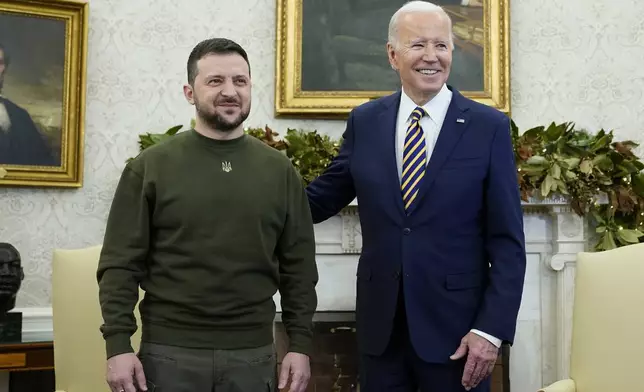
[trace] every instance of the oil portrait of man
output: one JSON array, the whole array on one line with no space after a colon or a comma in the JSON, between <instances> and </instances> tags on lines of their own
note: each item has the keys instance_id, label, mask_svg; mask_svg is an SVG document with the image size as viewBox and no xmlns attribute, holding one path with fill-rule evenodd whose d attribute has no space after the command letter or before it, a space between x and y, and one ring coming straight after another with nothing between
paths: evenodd
<instances>
[{"instance_id":1,"label":"oil portrait of man","mask_svg":"<svg viewBox=\"0 0 644 392\"><path fill-rule=\"evenodd\" d=\"M63 105L63 69L65 49L65 24L59 21L0 13L0 166L61 166L61 133Z\"/></svg>"}]
</instances>

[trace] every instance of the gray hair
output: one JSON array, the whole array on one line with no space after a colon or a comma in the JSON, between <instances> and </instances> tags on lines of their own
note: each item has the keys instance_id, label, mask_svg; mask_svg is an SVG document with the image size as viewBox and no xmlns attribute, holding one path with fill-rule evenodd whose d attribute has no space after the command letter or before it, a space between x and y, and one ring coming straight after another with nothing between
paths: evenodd
<instances>
[{"instance_id":1,"label":"gray hair","mask_svg":"<svg viewBox=\"0 0 644 392\"><path fill-rule=\"evenodd\" d=\"M429 13L437 13L444 16L448 20L450 31L450 46L452 50L454 48L452 26L452 21L450 17L441 6L425 1L416 0L412 1L408 1L394 13L390 20L388 31L388 41L392 46L397 47L398 43L397 35L398 33L398 20L401 15L408 13L420 12Z\"/></svg>"}]
</instances>

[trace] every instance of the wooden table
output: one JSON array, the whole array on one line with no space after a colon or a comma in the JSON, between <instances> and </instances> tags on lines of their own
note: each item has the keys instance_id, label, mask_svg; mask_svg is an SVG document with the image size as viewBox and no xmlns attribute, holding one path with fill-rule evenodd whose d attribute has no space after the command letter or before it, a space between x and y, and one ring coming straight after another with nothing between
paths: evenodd
<instances>
[{"instance_id":1,"label":"wooden table","mask_svg":"<svg viewBox=\"0 0 644 392\"><path fill-rule=\"evenodd\" d=\"M12 343L0 343L0 371L6 371L13 372L18 371L49 370L54 369L54 354L52 341L23 341Z\"/></svg>"},{"instance_id":2,"label":"wooden table","mask_svg":"<svg viewBox=\"0 0 644 392\"><path fill-rule=\"evenodd\" d=\"M12 340L5 337L5 341L0 341L0 371L9 372L9 392L55 392L53 337L51 333L45 333L38 336L30 334Z\"/></svg>"}]
</instances>

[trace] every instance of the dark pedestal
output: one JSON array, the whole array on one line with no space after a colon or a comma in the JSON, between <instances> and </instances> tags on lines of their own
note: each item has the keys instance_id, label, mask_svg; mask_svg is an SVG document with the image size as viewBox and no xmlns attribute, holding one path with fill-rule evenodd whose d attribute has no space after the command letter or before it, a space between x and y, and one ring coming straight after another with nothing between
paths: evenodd
<instances>
[{"instance_id":1,"label":"dark pedestal","mask_svg":"<svg viewBox=\"0 0 644 392\"><path fill-rule=\"evenodd\" d=\"M9 312L0 316L0 343L11 343L20 342L22 339L22 312Z\"/></svg>"},{"instance_id":2,"label":"dark pedestal","mask_svg":"<svg viewBox=\"0 0 644 392\"><path fill-rule=\"evenodd\" d=\"M10 375L10 381L9 392L55 392L55 376L53 370L38 370L36 371L28 371L12 372Z\"/></svg>"}]
</instances>

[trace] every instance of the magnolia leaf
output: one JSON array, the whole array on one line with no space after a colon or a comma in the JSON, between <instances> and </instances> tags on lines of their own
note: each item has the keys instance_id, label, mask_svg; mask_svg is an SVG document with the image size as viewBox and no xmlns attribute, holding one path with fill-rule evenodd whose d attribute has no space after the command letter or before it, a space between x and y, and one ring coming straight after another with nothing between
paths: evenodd
<instances>
[{"instance_id":1,"label":"magnolia leaf","mask_svg":"<svg viewBox=\"0 0 644 392\"><path fill-rule=\"evenodd\" d=\"M565 171L564 174L565 178L566 178L569 180L574 180L578 179L578 177L576 173L571 171Z\"/></svg>"},{"instance_id":2,"label":"magnolia leaf","mask_svg":"<svg viewBox=\"0 0 644 392\"><path fill-rule=\"evenodd\" d=\"M166 131L165 135L175 135L182 127L183 129L183 125L179 125L172 127Z\"/></svg>"},{"instance_id":3,"label":"magnolia leaf","mask_svg":"<svg viewBox=\"0 0 644 392\"><path fill-rule=\"evenodd\" d=\"M630 162L635 166L637 170L636 171L638 172L644 170L644 163L638 160L635 160Z\"/></svg>"},{"instance_id":4,"label":"magnolia leaf","mask_svg":"<svg viewBox=\"0 0 644 392\"><path fill-rule=\"evenodd\" d=\"M632 187L635 193L640 196L644 198L644 173L638 173L637 175L633 175L632 178Z\"/></svg>"},{"instance_id":5,"label":"magnolia leaf","mask_svg":"<svg viewBox=\"0 0 644 392\"><path fill-rule=\"evenodd\" d=\"M593 168L592 163L588 160L583 160L580 165L580 171L585 174L589 174L592 172Z\"/></svg>"},{"instance_id":6,"label":"magnolia leaf","mask_svg":"<svg viewBox=\"0 0 644 392\"><path fill-rule=\"evenodd\" d=\"M615 169L616 170L611 173L612 175L612 177L624 177L629 176L630 173L628 169L622 165L617 165Z\"/></svg>"},{"instance_id":7,"label":"magnolia leaf","mask_svg":"<svg viewBox=\"0 0 644 392\"><path fill-rule=\"evenodd\" d=\"M591 147L591 152L595 152L606 147L611 143L612 135L610 134L604 134L604 135L600 137L595 141ZM601 133L601 131L598 135L598 137Z\"/></svg>"},{"instance_id":8,"label":"magnolia leaf","mask_svg":"<svg viewBox=\"0 0 644 392\"><path fill-rule=\"evenodd\" d=\"M612 232L608 231L607 231L603 237L602 245L602 249L607 250L613 249L617 247Z\"/></svg>"},{"instance_id":9,"label":"magnolia leaf","mask_svg":"<svg viewBox=\"0 0 644 392\"><path fill-rule=\"evenodd\" d=\"M639 146L639 144L631 140L624 140L626 141L616 142L618 143L613 143L613 146L616 147L617 145L621 145L627 148L632 149L630 148L635 148Z\"/></svg>"},{"instance_id":10,"label":"magnolia leaf","mask_svg":"<svg viewBox=\"0 0 644 392\"><path fill-rule=\"evenodd\" d=\"M584 157L585 156L589 153L585 150L585 146L584 148L576 146L572 144L568 143L562 150L562 154L564 154L570 156Z\"/></svg>"},{"instance_id":11,"label":"magnolia leaf","mask_svg":"<svg viewBox=\"0 0 644 392\"><path fill-rule=\"evenodd\" d=\"M594 209L591 209L591 213L595 220L601 225L606 226L606 220L601 216L596 208L592 208Z\"/></svg>"},{"instance_id":12,"label":"magnolia leaf","mask_svg":"<svg viewBox=\"0 0 644 392\"><path fill-rule=\"evenodd\" d=\"M624 168L628 173L635 173L640 171L634 164L628 161L623 161L620 166Z\"/></svg>"},{"instance_id":13,"label":"magnolia leaf","mask_svg":"<svg viewBox=\"0 0 644 392\"><path fill-rule=\"evenodd\" d=\"M160 142L166 138L166 135L164 134L149 134L150 138L150 140L154 142L155 144Z\"/></svg>"},{"instance_id":14,"label":"magnolia leaf","mask_svg":"<svg viewBox=\"0 0 644 392\"><path fill-rule=\"evenodd\" d=\"M545 132L546 136L549 141L554 141L560 138L563 134L565 129L565 125L556 125L553 121L550 125Z\"/></svg>"},{"instance_id":15,"label":"magnolia leaf","mask_svg":"<svg viewBox=\"0 0 644 392\"><path fill-rule=\"evenodd\" d=\"M511 119L510 118L511 131L511 135L513 140L514 140L518 139L519 135L519 131L518 127L515 122Z\"/></svg>"},{"instance_id":16,"label":"magnolia leaf","mask_svg":"<svg viewBox=\"0 0 644 392\"><path fill-rule=\"evenodd\" d=\"M548 161L547 160L545 157L538 155L534 155L527 160L526 163L530 165L539 165L544 164Z\"/></svg>"},{"instance_id":17,"label":"magnolia leaf","mask_svg":"<svg viewBox=\"0 0 644 392\"><path fill-rule=\"evenodd\" d=\"M541 166L522 165L520 166L521 172L525 173L529 175L539 175L543 173L546 169L545 167Z\"/></svg>"},{"instance_id":18,"label":"magnolia leaf","mask_svg":"<svg viewBox=\"0 0 644 392\"><path fill-rule=\"evenodd\" d=\"M554 180L551 175L547 175L541 185L541 194L544 198L548 196L554 183Z\"/></svg>"},{"instance_id":19,"label":"magnolia leaf","mask_svg":"<svg viewBox=\"0 0 644 392\"><path fill-rule=\"evenodd\" d=\"M541 133L543 132L544 128L543 126L537 126L539 127L535 127L528 130L523 133L522 137L526 139L538 139Z\"/></svg>"},{"instance_id":20,"label":"magnolia leaf","mask_svg":"<svg viewBox=\"0 0 644 392\"><path fill-rule=\"evenodd\" d=\"M598 226L596 229L596 233L603 233L607 230L606 226Z\"/></svg>"},{"instance_id":21,"label":"magnolia leaf","mask_svg":"<svg viewBox=\"0 0 644 392\"><path fill-rule=\"evenodd\" d=\"M623 155L620 154L616 151L610 151L606 153L614 164L618 164L622 163L625 159Z\"/></svg>"},{"instance_id":22,"label":"magnolia leaf","mask_svg":"<svg viewBox=\"0 0 644 392\"><path fill-rule=\"evenodd\" d=\"M560 179L561 177L561 168L558 164L554 163L550 169L550 175L555 179Z\"/></svg>"},{"instance_id":23,"label":"magnolia leaf","mask_svg":"<svg viewBox=\"0 0 644 392\"><path fill-rule=\"evenodd\" d=\"M608 171L612 170L614 166L612 161L607 155L603 154L595 157L592 162L594 167L599 167L601 170Z\"/></svg>"},{"instance_id":24,"label":"magnolia leaf","mask_svg":"<svg viewBox=\"0 0 644 392\"><path fill-rule=\"evenodd\" d=\"M574 158L568 158L563 160L567 166L568 169L572 169L576 168L579 164L580 162L580 158L572 157Z\"/></svg>"},{"instance_id":25,"label":"magnolia leaf","mask_svg":"<svg viewBox=\"0 0 644 392\"><path fill-rule=\"evenodd\" d=\"M553 189L553 191L557 191L557 190L562 193L562 194L569 195L566 184L561 180L559 179L555 179L556 189Z\"/></svg>"},{"instance_id":26,"label":"magnolia leaf","mask_svg":"<svg viewBox=\"0 0 644 392\"><path fill-rule=\"evenodd\" d=\"M644 234L644 233L634 229L623 229L617 231L617 236L621 239L627 243L638 243L639 241L639 237L643 236Z\"/></svg>"}]
</instances>

